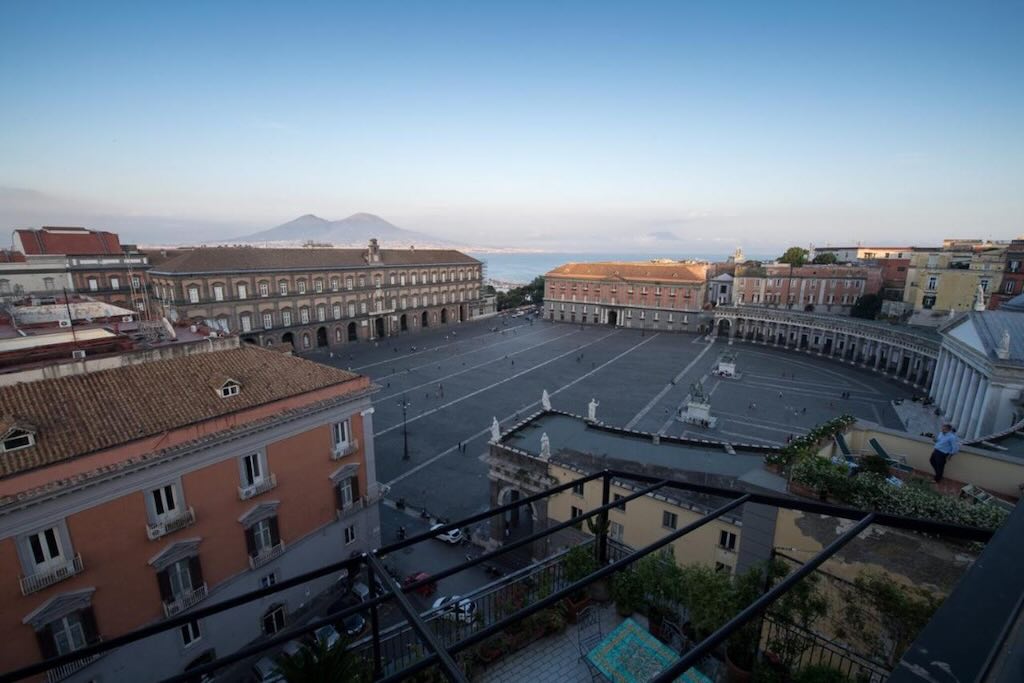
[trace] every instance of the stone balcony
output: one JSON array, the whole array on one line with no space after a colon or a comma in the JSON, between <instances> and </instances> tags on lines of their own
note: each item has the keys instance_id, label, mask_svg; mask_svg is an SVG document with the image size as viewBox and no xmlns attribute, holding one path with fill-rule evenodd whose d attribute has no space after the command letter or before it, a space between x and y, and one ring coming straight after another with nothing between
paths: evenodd
<instances>
[{"instance_id":1,"label":"stone balcony","mask_svg":"<svg viewBox=\"0 0 1024 683\"><path fill-rule=\"evenodd\" d=\"M23 595L28 595L60 582L81 572L84 568L81 556L79 553L72 559L31 575L21 577L20 582L21 591Z\"/></svg>"},{"instance_id":2,"label":"stone balcony","mask_svg":"<svg viewBox=\"0 0 1024 683\"><path fill-rule=\"evenodd\" d=\"M260 551L255 555L249 556L250 568L255 569L264 565L283 554L285 550L285 545L283 541L275 545Z\"/></svg>"},{"instance_id":3,"label":"stone balcony","mask_svg":"<svg viewBox=\"0 0 1024 683\"><path fill-rule=\"evenodd\" d=\"M267 492L277 487L276 475L272 474L271 475L251 485L239 487L238 490L240 500L247 500Z\"/></svg>"},{"instance_id":4,"label":"stone balcony","mask_svg":"<svg viewBox=\"0 0 1024 683\"><path fill-rule=\"evenodd\" d=\"M188 507L176 515L166 517L154 523L147 526L147 535L150 540L155 540L162 537L179 530L190 526L195 523L195 515L193 507Z\"/></svg>"},{"instance_id":5,"label":"stone balcony","mask_svg":"<svg viewBox=\"0 0 1024 683\"><path fill-rule=\"evenodd\" d=\"M207 597L208 593L208 588L206 582L200 586L192 590L170 602L164 602L163 605L165 616L170 617L174 616L190 608Z\"/></svg>"}]
</instances>

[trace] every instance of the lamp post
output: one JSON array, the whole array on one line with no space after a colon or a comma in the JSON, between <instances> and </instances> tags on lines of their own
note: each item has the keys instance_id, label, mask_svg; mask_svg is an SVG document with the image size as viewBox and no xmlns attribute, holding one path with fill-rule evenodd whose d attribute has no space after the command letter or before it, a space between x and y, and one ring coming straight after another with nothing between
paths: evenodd
<instances>
[{"instance_id":1,"label":"lamp post","mask_svg":"<svg viewBox=\"0 0 1024 683\"><path fill-rule=\"evenodd\" d=\"M407 429L407 409L410 405L405 395L403 393L402 400L397 404L401 407L403 416L403 453L402 460L409 460L408 438Z\"/></svg>"}]
</instances>

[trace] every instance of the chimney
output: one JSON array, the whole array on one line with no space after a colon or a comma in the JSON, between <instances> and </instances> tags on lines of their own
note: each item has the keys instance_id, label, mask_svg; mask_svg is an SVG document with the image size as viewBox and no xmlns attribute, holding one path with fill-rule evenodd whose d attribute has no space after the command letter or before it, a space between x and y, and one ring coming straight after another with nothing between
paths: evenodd
<instances>
[{"instance_id":1,"label":"chimney","mask_svg":"<svg viewBox=\"0 0 1024 683\"><path fill-rule=\"evenodd\" d=\"M375 238L371 238L369 242L369 257L368 259L370 263L380 263L380 253L378 244L378 240Z\"/></svg>"}]
</instances>

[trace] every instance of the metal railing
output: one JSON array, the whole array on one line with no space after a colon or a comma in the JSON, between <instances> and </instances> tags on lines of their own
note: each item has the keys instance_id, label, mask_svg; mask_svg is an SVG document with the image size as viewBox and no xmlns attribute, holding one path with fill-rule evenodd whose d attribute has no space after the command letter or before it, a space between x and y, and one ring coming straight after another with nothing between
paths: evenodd
<instances>
[{"instance_id":1,"label":"metal railing","mask_svg":"<svg viewBox=\"0 0 1024 683\"><path fill-rule=\"evenodd\" d=\"M809 561L751 603L658 676L657 681L672 681L721 645L733 632L762 615L776 600L870 526L876 524L971 541L987 542L994 533L990 530L858 510L815 501L715 487L685 481L661 479L634 472L603 470L411 537L365 554L326 565L266 587L216 602L90 646L77 653L60 656L1 674L0 683L28 678L88 656L106 652L179 627L191 621L222 613L343 570L354 576L365 566L370 573L372 596L366 601L288 628L207 663L166 679L164 683L184 683L255 656L261 656L291 640L304 637L325 624L335 623L361 611L371 613L371 649L375 679L389 683L407 679L434 665L452 681L466 681L466 677L454 660L458 654L546 609L648 556L654 555L680 538L750 503L760 504L852 520L852 524ZM607 520L610 509L663 488L690 491L729 501L690 523L617 560L611 562L607 536L598 536L595 548L599 569L572 583L552 590L547 596L509 605L507 615L495 614L493 622L474 624L471 632L462 633L462 623L452 624L453 634L437 633L409 604L404 595L527 546L582 521L599 516L599 524ZM424 542L431 542L440 533L473 525L596 480L602 480L602 505L587 511L575 519L548 525L542 530L519 539L507 539L504 545L433 573L430 577L400 586L385 573L380 559ZM386 602L395 602L419 637L418 649L424 655L406 667L386 674L381 637L378 609ZM612 502L610 491L613 480L632 480L645 486L626 498ZM373 579L384 581L383 594L378 595ZM444 642L458 637L457 643Z\"/></svg>"},{"instance_id":2,"label":"metal railing","mask_svg":"<svg viewBox=\"0 0 1024 683\"><path fill-rule=\"evenodd\" d=\"M275 545L261 550L255 555L250 555L249 560L250 568L255 569L264 565L283 554L285 550L285 545L282 540Z\"/></svg>"},{"instance_id":3,"label":"metal railing","mask_svg":"<svg viewBox=\"0 0 1024 683\"><path fill-rule=\"evenodd\" d=\"M277 486L276 475L272 473L260 481L250 485L238 488L239 498L244 501L264 493L273 489Z\"/></svg>"},{"instance_id":4,"label":"metal railing","mask_svg":"<svg viewBox=\"0 0 1024 683\"><path fill-rule=\"evenodd\" d=\"M93 654L66 663L60 666L50 669L46 674L47 683L56 683L65 679L84 668L98 659L103 655L99 654Z\"/></svg>"},{"instance_id":5,"label":"metal railing","mask_svg":"<svg viewBox=\"0 0 1024 683\"><path fill-rule=\"evenodd\" d=\"M762 621L762 642L770 643L779 640L785 640L791 649L799 653L799 662L801 668L812 665L822 665L839 671L850 680L860 683L885 683L890 674L888 670L837 643L818 634L766 615Z\"/></svg>"},{"instance_id":6,"label":"metal railing","mask_svg":"<svg viewBox=\"0 0 1024 683\"><path fill-rule=\"evenodd\" d=\"M337 460L355 453L359 447L359 439L353 439L343 444L338 444L333 447L330 456L331 460Z\"/></svg>"},{"instance_id":7,"label":"metal railing","mask_svg":"<svg viewBox=\"0 0 1024 683\"><path fill-rule=\"evenodd\" d=\"M153 524L147 525L147 535L150 540L154 540L189 526L195 523L195 515L193 507L189 507L172 517L165 517Z\"/></svg>"},{"instance_id":8,"label":"metal railing","mask_svg":"<svg viewBox=\"0 0 1024 683\"><path fill-rule=\"evenodd\" d=\"M207 597L208 593L208 587L205 582L200 586L195 588L181 596L177 596L176 599L170 602L164 602L163 605L165 616L170 617L174 616L190 608Z\"/></svg>"},{"instance_id":9,"label":"metal railing","mask_svg":"<svg viewBox=\"0 0 1024 683\"><path fill-rule=\"evenodd\" d=\"M28 595L60 582L81 572L84 568L82 559L80 554L76 554L73 559L34 574L21 577L20 582L21 591L23 595Z\"/></svg>"}]
</instances>

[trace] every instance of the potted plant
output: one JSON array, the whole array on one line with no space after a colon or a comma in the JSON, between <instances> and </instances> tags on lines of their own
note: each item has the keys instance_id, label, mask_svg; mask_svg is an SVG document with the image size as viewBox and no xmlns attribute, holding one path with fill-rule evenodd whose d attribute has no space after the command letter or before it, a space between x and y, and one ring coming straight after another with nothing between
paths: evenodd
<instances>
[{"instance_id":1,"label":"potted plant","mask_svg":"<svg viewBox=\"0 0 1024 683\"><path fill-rule=\"evenodd\" d=\"M565 569L566 578L571 584L583 579L597 570L597 563L592 553L588 548L581 545L576 545L567 552L563 561ZM574 623L579 612L590 604L590 595L586 590L582 590L569 597L565 601L570 621Z\"/></svg>"},{"instance_id":2,"label":"potted plant","mask_svg":"<svg viewBox=\"0 0 1024 683\"><path fill-rule=\"evenodd\" d=\"M606 513L602 516L588 518L586 522L589 532L595 536L595 542L593 546L594 551L596 554L601 543L602 538L606 537L610 524ZM603 603L608 602L611 598L608 578L600 578L590 585L590 593L592 598L597 601ZM600 563L600 559L595 555L595 571Z\"/></svg>"},{"instance_id":3,"label":"potted plant","mask_svg":"<svg viewBox=\"0 0 1024 683\"><path fill-rule=\"evenodd\" d=\"M627 570L616 574L612 580L611 587L611 596L615 601L617 612L624 617L630 616L644 599L644 589L640 578L636 572Z\"/></svg>"}]
</instances>

